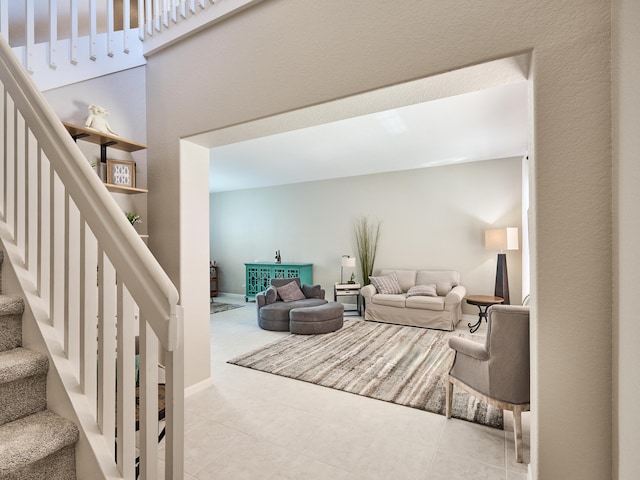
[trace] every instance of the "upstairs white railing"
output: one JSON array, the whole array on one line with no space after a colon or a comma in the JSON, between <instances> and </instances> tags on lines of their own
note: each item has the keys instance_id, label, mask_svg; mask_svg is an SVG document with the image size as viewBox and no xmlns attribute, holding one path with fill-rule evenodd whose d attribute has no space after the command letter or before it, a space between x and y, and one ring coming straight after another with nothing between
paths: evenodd
<instances>
[{"instance_id":1,"label":"upstairs white railing","mask_svg":"<svg viewBox=\"0 0 640 480\"><path fill-rule=\"evenodd\" d=\"M143 40L160 35L214 6L214 0L106 0L31 0L17 1L1 0L0 5L0 33L7 41L41 90L46 90L67 84L141 65L146 62L143 53ZM218 8L220 16L230 8L223 4L228 3L235 9L235 4L245 4L248 0L219 0L224 6ZM200 22L193 22L188 28L197 28ZM42 8L46 2L48 8Z\"/></svg>"},{"instance_id":2,"label":"upstairs white railing","mask_svg":"<svg viewBox=\"0 0 640 480\"><path fill-rule=\"evenodd\" d=\"M26 300L37 321L57 333L58 344L48 346L54 357L62 347L64 367L73 372L72 378L61 377L92 450L106 471L119 471L122 478L135 478L136 446L140 452L140 479L159 479L158 365L160 352L166 371L165 403L166 425L165 479L183 478L183 423L184 409L182 313L176 289L95 173L55 114L48 106L4 39L0 38L0 122L5 133L0 154L0 221L5 238L20 257L16 263L23 263ZM140 339L139 396L139 423L136 418L135 338L138 334Z\"/></svg>"}]
</instances>

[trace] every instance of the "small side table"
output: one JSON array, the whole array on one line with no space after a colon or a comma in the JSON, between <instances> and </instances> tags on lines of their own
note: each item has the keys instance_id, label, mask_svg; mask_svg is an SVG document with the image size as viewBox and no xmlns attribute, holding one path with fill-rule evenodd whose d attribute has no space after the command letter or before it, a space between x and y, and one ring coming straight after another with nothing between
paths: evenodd
<instances>
[{"instance_id":1,"label":"small side table","mask_svg":"<svg viewBox=\"0 0 640 480\"><path fill-rule=\"evenodd\" d=\"M339 283L335 283L334 288L334 301L338 301L338 297L352 296L356 296L356 310L345 310L345 316L348 311L356 312L359 317L361 314L361 304L360 287L361 287L359 283L349 284Z\"/></svg>"},{"instance_id":2,"label":"small side table","mask_svg":"<svg viewBox=\"0 0 640 480\"><path fill-rule=\"evenodd\" d=\"M490 306L504 302L503 298L495 296L477 295L472 295L464 297L468 304L477 306L479 310L479 316L478 321L474 324L469 323L470 333L477 331L481 324L483 319L487 320L487 311Z\"/></svg>"}]
</instances>

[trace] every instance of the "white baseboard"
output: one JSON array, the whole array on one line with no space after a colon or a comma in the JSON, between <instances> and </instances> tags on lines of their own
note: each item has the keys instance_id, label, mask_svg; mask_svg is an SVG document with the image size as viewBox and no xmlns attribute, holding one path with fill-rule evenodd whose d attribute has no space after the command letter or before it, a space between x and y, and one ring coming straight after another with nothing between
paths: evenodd
<instances>
[{"instance_id":1,"label":"white baseboard","mask_svg":"<svg viewBox=\"0 0 640 480\"><path fill-rule=\"evenodd\" d=\"M212 376L206 379L195 384L185 388L185 399L213 385L213 381Z\"/></svg>"}]
</instances>

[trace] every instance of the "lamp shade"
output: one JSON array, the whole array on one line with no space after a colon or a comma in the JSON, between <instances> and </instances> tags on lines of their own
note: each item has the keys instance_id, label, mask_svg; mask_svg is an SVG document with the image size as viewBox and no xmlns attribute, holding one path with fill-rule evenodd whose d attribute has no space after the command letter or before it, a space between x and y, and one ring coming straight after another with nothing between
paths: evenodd
<instances>
[{"instance_id":1,"label":"lamp shade","mask_svg":"<svg viewBox=\"0 0 640 480\"><path fill-rule=\"evenodd\" d=\"M356 261L355 257L345 256L343 256L341 260L341 266L343 267L347 267L354 268L356 265Z\"/></svg>"},{"instance_id":2,"label":"lamp shade","mask_svg":"<svg viewBox=\"0 0 640 480\"><path fill-rule=\"evenodd\" d=\"M518 241L518 227L504 227L506 228L490 229L485 231L485 249L502 251L509 250L518 250L519 246Z\"/></svg>"}]
</instances>

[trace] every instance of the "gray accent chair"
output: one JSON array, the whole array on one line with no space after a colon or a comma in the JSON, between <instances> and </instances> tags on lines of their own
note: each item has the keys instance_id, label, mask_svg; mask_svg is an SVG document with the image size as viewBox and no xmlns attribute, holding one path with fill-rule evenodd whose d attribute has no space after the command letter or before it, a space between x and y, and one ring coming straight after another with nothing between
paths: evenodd
<instances>
[{"instance_id":1,"label":"gray accent chair","mask_svg":"<svg viewBox=\"0 0 640 480\"><path fill-rule=\"evenodd\" d=\"M515 453L517 462L522 464L522 433L521 412L530 410L530 358L529 335L529 306L495 305L488 309L488 329L485 344L458 337L449 338L449 346L456 351L454 362L449 372L446 391L446 417L451 418L453 386L459 387L485 403L513 412L514 420Z\"/></svg>"},{"instance_id":2,"label":"gray accent chair","mask_svg":"<svg viewBox=\"0 0 640 480\"><path fill-rule=\"evenodd\" d=\"M325 290L319 285L301 285L300 278L287 278L285 279L270 279L270 286L266 291L256 294L257 316L258 324L263 330L280 331L289 331L289 325L290 319L289 314L292 309L322 305L328 303L325 297ZM278 296L276 288L285 285L291 281L295 281L301 289L305 296L305 299L286 302L282 301Z\"/></svg>"}]
</instances>

